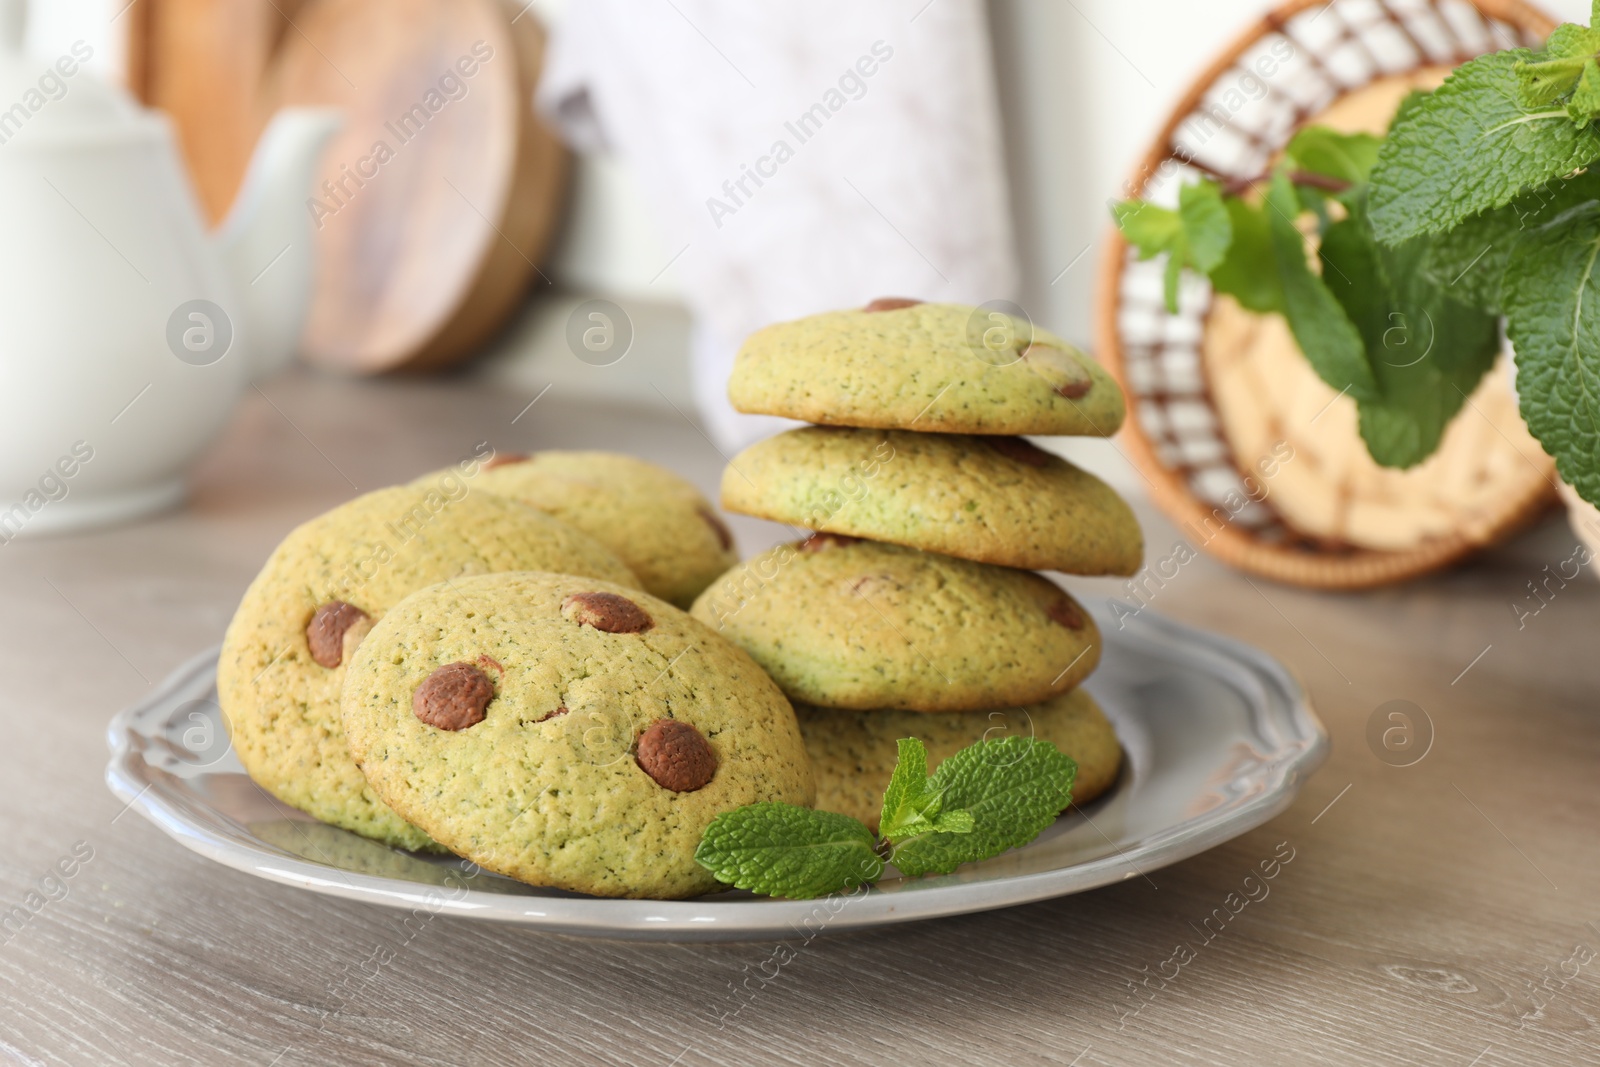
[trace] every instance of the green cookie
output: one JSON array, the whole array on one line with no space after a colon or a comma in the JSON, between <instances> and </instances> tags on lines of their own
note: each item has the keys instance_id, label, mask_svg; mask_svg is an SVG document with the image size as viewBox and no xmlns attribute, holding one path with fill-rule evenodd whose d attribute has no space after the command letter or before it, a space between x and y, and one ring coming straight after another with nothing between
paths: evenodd
<instances>
[{"instance_id":1,"label":"green cookie","mask_svg":"<svg viewBox=\"0 0 1600 1067\"><path fill-rule=\"evenodd\" d=\"M852 816L877 829L883 798L897 760L897 740L915 736L926 745L930 774L945 758L978 741L1009 736L1031 737L1051 743L1076 761L1078 768L1072 791L1073 804L1081 806L1101 796L1115 782L1123 756L1112 726L1096 703L1081 687L1039 704L993 711L934 714L899 711L852 711L797 705L795 709L817 781L817 808Z\"/></svg>"},{"instance_id":2,"label":"green cookie","mask_svg":"<svg viewBox=\"0 0 1600 1067\"><path fill-rule=\"evenodd\" d=\"M1087 355L1050 333L1004 314L960 304L921 304L880 311L858 309L830 312L765 327L749 337L739 351L729 385L730 402L740 411L784 416L820 424L967 434L1112 435L1124 418L1124 399L1119 385Z\"/></svg>"},{"instance_id":3,"label":"green cookie","mask_svg":"<svg viewBox=\"0 0 1600 1067\"><path fill-rule=\"evenodd\" d=\"M748 651L793 700L830 707L860 709L888 708L926 712L966 711L1040 702L1075 686L1099 662L1100 642L1096 625L1071 597L1046 579L1032 573L831 534L819 534L797 545L781 545L733 569L697 599L692 613Z\"/></svg>"},{"instance_id":4,"label":"green cookie","mask_svg":"<svg viewBox=\"0 0 1600 1067\"><path fill-rule=\"evenodd\" d=\"M731 534L702 494L690 483L664 467L627 455L593 451L540 451L528 456L504 455L491 459L473 481L474 487L512 497L551 514L586 533L613 552L637 575L644 590L686 609L707 585L739 560Z\"/></svg>"},{"instance_id":5,"label":"green cookie","mask_svg":"<svg viewBox=\"0 0 1600 1067\"><path fill-rule=\"evenodd\" d=\"M808 805L815 795L812 773L790 704L770 679L739 649L663 600L607 583L565 575L514 574L477 577L423 590L391 609L356 651L343 694L343 720L351 751L374 789L389 805L452 850L490 870L534 884L605 896L676 898L708 892L718 883L692 859L705 827L720 813L763 800Z\"/></svg>"},{"instance_id":6,"label":"green cookie","mask_svg":"<svg viewBox=\"0 0 1600 1067\"><path fill-rule=\"evenodd\" d=\"M727 509L809 529L852 535L1003 566L1091 575L1136 573L1142 561L1142 534L1132 510L1110 487L1089 473L1016 437L955 435L831 427L810 427L786 432L753 445L733 459L722 479L722 504Z\"/></svg>"},{"instance_id":7,"label":"green cookie","mask_svg":"<svg viewBox=\"0 0 1600 1067\"><path fill-rule=\"evenodd\" d=\"M497 495L468 492L460 479L440 477L436 488L395 487L366 494L298 527L278 546L246 593L225 635L218 670L219 698L234 748L251 777L280 800L334 825L408 849L431 847L428 837L387 808L371 790L348 754L337 707L351 649L388 610L417 589L470 575L517 569L586 574L636 587L636 581L619 560L584 534L541 512Z\"/></svg>"}]
</instances>

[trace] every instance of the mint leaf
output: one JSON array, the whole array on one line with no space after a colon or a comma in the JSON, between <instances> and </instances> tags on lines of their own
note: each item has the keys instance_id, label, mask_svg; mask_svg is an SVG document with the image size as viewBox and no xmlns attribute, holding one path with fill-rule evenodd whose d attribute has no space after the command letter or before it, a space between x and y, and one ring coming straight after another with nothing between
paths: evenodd
<instances>
[{"instance_id":1,"label":"mint leaf","mask_svg":"<svg viewBox=\"0 0 1600 1067\"><path fill-rule=\"evenodd\" d=\"M1176 211L1143 200L1131 200L1118 203L1112 207L1113 218L1127 240L1139 250L1140 259L1148 259L1171 248L1181 236L1182 223Z\"/></svg>"},{"instance_id":2,"label":"mint leaf","mask_svg":"<svg viewBox=\"0 0 1600 1067\"><path fill-rule=\"evenodd\" d=\"M1312 125L1301 129L1291 140L1284 152L1294 168L1356 185L1364 184L1376 160L1382 141L1366 133L1342 134L1328 127Z\"/></svg>"},{"instance_id":3,"label":"mint leaf","mask_svg":"<svg viewBox=\"0 0 1600 1067\"><path fill-rule=\"evenodd\" d=\"M1600 51L1600 32L1584 26L1568 23L1560 26L1550 35L1543 51L1515 64L1520 103L1529 107L1547 106L1572 93L1566 104L1566 110L1575 123L1586 124L1595 116L1596 86L1600 81L1600 69L1594 62L1595 54Z\"/></svg>"},{"instance_id":4,"label":"mint leaf","mask_svg":"<svg viewBox=\"0 0 1600 1067\"><path fill-rule=\"evenodd\" d=\"M928 825L928 820L937 816L942 805L940 793L930 790L927 769L926 749L922 741L916 738L904 738L897 742L897 761L886 789L880 816L880 835L891 840L906 833L908 828Z\"/></svg>"},{"instance_id":5,"label":"mint leaf","mask_svg":"<svg viewBox=\"0 0 1600 1067\"><path fill-rule=\"evenodd\" d=\"M1371 173L1371 222L1379 240L1390 245L1421 234L1441 232L1482 211L1506 205L1524 188L1567 174L1600 157L1600 137L1591 126L1574 127L1565 110L1552 104L1528 106L1522 103L1516 65L1534 55L1524 48L1484 55L1457 68L1440 87L1396 116Z\"/></svg>"},{"instance_id":6,"label":"mint leaf","mask_svg":"<svg viewBox=\"0 0 1600 1067\"><path fill-rule=\"evenodd\" d=\"M1519 100L1525 107L1538 107L1553 103L1572 89L1580 78L1585 61L1583 57L1537 60L1520 60L1514 66L1514 72L1517 77Z\"/></svg>"},{"instance_id":7,"label":"mint leaf","mask_svg":"<svg viewBox=\"0 0 1600 1067\"><path fill-rule=\"evenodd\" d=\"M965 863L986 859L1035 839L1070 803L1076 763L1051 744L1032 737L1010 736L977 742L944 760L932 777L932 786L942 791L945 805L969 812L976 825L967 833L932 832L905 840L896 846L891 861L909 878L928 873L948 873Z\"/></svg>"},{"instance_id":8,"label":"mint leaf","mask_svg":"<svg viewBox=\"0 0 1600 1067\"><path fill-rule=\"evenodd\" d=\"M1433 282L1459 300L1496 314L1501 310L1501 280L1513 247L1521 236L1580 203L1600 199L1600 174L1584 173L1568 179L1561 179L1527 190L1506 206L1486 211L1431 239L1431 248L1423 268Z\"/></svg>"},{"instance_id":9,"label":"mint leaf","mask_svg":"<svg viewBox=\"0 0 1600 1067\"><path fill-rule=\"evenodd\" d=\"M1580 24L1570 23L1562 23L1546 39L1543 54L1556 58L1582 58L1593 55L1600 50L1600 32Z\"/></svg>"},{"instance_id":10,"label":"mint leaf","mask_svg":"<svg viewBox=\"0 0 1600 1067\"><path fill-rule=\"evenodd\" d=\"M918 738L904 738L897 742L897 762L886 790L880 817L880 835L887 840L894 841L934 831L957 833L970 832L973 826L971 814L963 810L943 811L943 791L934 786L927 773L926 748Z\"/></svg>"},{"instance_id":11,"label":"mint leaf","mask_svg":"<svg viewBox=\"0 0 1600 1067\"><path fill-rule=\"evenodd\" d=\"M1417 238L1393 248L1378 245L1368 224L1362 201L1351 202L1349 217L1331 226L1323 236L1324 280L1358 329L1376 382L1375 395L1358 397L1360 432L1373 459L1381 465L1402 468L1413 466L1434 453L1449 423L1500 351L1497 318L1457 301L1420 268L1430 254L1429 238Z\"/></svg>"},{"instance_id":12,"label":"mint leaf","mask_svg":"<svg viewBox=\"0 0 1600 1067\"><path fill-rule=\"evenodd\" d=\"M1244 308L1262 314L1284 312L1283 287L1279 280L1266 208L1254 206L1242 198L1229 198L1224 201L1230 220L1232 239L1222 261L1211 273L1213 290L1232 296Z\"/></svg>"},{"instance_id":13,"label":"mint leaf","mask_svg":"<svg viewBox=\"0 0 1600 1067\"><path fill-rule=\"evenodd\" d=\"M1502 294L1511 339L1515 345L1521 410L1531 432L1556 460L1561 476L1591 503L1600 502L1600 269L1600 205L1582 204L1525 234L1515 247L1506 268Z\"/></svg>"},{"instance_id":14,"label":"mint leaf","mask_svg":"<svg viewBox=\"0 0 1600 1067\"><path fill-rule=\"evenodd\" d=\"M720 814L709 824L695 853L695 860L720 881L759 894L807 899L876 882L883 872L883 862L875 850L876 839L866 825L848 816L775 802L761 802Z\"/></svg>"},{"instance_id":15,"label":"mint leaf","mask_svg":"<svg viewBox=\"0 0 1600 1067\"><path fill-rule=\"evenodd\" d=\"M1591 56L1584 63L1582 73L1566 107L1569 116L1575 124L1584 125L1594 120L1600 113L1600 67Z\"/></svg>"},{"instance_id":16,"label":"mint leaf","mask_svg":"<svg viewBox=\"0 0 1600 1067\"><path fill-rule=\"evenodd\" d=\"M897 760L884 796L880 817L880 833L887 838L892 837L900 825L923 814L931 804L937 808L940 799L936 793L929 798L926 750L920 739L908 738L897 741Z\"/></svg>"},{"instance_id":17,"label":"mint leaf","mask_svg":"<svg viewBox=\"0 0 1600 1067\"><path fill-rule=\"evenodd\" d=\"M938 833L961 834L970 833L976 828L976 820L974 815L966 809L958 809L940 813L931 823L929 829Z\"/></svg>"},{"instance_id":18,"label":"mint leaf","mask_svg":"<svg viewBox=\"0 0 1600 1067\"><path fill-rule=\"evenodd\" d=\"M1267 197L1267 219L1282 293L1285 317L1299 347L1321 379L1338 391L1348 391L1358 399L1375 396L1377 387L1365 355L1362 338L1326 285L1309 267L1303 237L1292 221L1299 212L1299 201L1286 175L1280 171L1272 180ZM1341 269L1335 264L1332 269L1335 274Z\"/></svg>"},{"instance_id":19,"label":"mint leaf","mask_svg":"<svg viewBox=\"0 0 1600 1067\"><path fill-rule=\"evenodd\" d=\"M1222 261L1231 237L1231 226L1218 185L1208 179L1196 183L1184 185L1179 192L1179 213L1187 246L1187 263L1202 273L1208 273Z\"/></svg>"},{"instance_id":20,"label":"mint leaf","mask_svg":"<svg viewBox=\"0 0 1600 1067\"><path fill-rule=\"evenodd\" d=\"M1368 134L1342 134L1327 127L1309 126L1298 132L1285 149L1285 161L1289 174L1303 205L1317 215L1320 229L1325 229L1334 220L1327 203L1331 200L1347 204L1352 197L1364 196L1369 172L1376 157L1381 140Z\"/></svg>"},{"instance_id":21,"label":"mint leaf","mask_svg":"<svg viewBox=\"0 0 1600 1067\"><path fill-rule=\"evenodd\" d=\"M1168 311L1176 314L1179 282L1182 270L1187 267L1207 274L1222 261L1231 239L1229 216L1218 186L1208 179L1179 188L1179 208L1175 211L1143 201L1124 201L1112 207L1113 217L1125 236L1139 251L1139 259L1149 259L1162 252L1168 256L1164 279L1164 296Z\"/></svg>"}]
</instances>

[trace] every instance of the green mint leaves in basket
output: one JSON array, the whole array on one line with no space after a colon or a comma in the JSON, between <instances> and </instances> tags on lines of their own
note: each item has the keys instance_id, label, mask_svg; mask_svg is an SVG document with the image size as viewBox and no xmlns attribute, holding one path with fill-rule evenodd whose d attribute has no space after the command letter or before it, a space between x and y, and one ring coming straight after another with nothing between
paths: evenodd
<instances>
[{"instance_id":1,"label":"green mint leaves in basket","mask_svg":"<svg viewBox=\"0 0 1600 1067\"><path fill-rule=\"evenodd\" d=\"M1600 12L1598 1L1589 26L1562 24L1539 50L1520 48L1484 55L1459 66L1436 90L1407 97L1382 140L1312 127L1299 131L1267 174L1243 180L1215 175L1191 160L1201 179L1179 189L1176 211L1137 200L1116 205L1112 215L1141 258L1167 255L1163 292L1169 309L1176 311L1182 270L1198 271L1249 311L1282 315L1308 362L1325 383L1356 401L1361 436L1375 462L1400 469L1416 465L1436 451L1452 419L1463 415L1469 396L1497 359L1501 317L1516 351L1520 411L1529 429L1582 497L1600 505Z\"/></svg>"},{"instance_id":2,"label":"green mint leaves in basket","mask_svg":"<svg viewBox=\"0 0 1600 1067\"><path fill-rule=\"evenodd\" d=\"M1282 315L1308 362L1325 384L1356 401L1361 436L1376 463L1408 468L1431 456L1498 354L1501 317L1516 351L1518 396L1524 421L1580 496L1600 505L1600 145L1600 4L1598 0L1589 26L1562 24L1539 50L1519 48L1481 56L1458 67L1436 90L1407 97L1383 139L1310 127L1299 131L1267 174L1241 180L1210 173L1196 160L1187 161L1202 177L1179 189L1176 210L1137 200L1118 204L1112 215L1141 258L1166 255L1165 303L1176 312L1182 271L1197 271L1251 312Z\"/></svg>"},{"instance_id":3,"label":"green mint leaves in basket","mask_svg":"<svg viewBox=\"0 0 1600 1067\"><path fill-rule=\"evenodd\" d=\"M1033 840L1069 805L1077 764L1048 742L1014 736L977 742L946 759L929 777L925 747L919 739L898 741L898 760L885 795L878 838L859 819L776 802L755 803L720 815L705 830L694 859L723 883L764 895L807 899L876 883L888 861L908 876L951 872L962 864L986 859Z\"/></svg>"},{"instance_id":4,"label":"green mint leaves in basket","mask_svg":"<svg viewBox=\"0 0 1600 1067\"><path fill-rule=\"evenodd\" d=\"M1495 314L1452 285L1460 271L1441 281L1439 270L1427 269L1434 258L1434 240L1420 237L1391 247L1380 242L1372 221L1375 194L1368 180L1389 145L1367 134L1345 134L1314 125L1298 131L1271 172L1250 180L1203 180L1179 188L1180 209L1174 213L1138 200L1119 204L1112 213L1142 258L1167 254L1165 294L1169 311L1178 309L1174 264L1208 273L1214 290L1233 297L1248 310L1282 315L1309 365L1330 388L1355 400L1359 414L1359 430L1375 462L1400 469L1420 463L1436 450L1448 425L1493 363L1500 346ZM1215 202L1228 220L1225 234L1208 213L1183 210L1183 204ZM1426 98L1417 93L1403 105L1398 123L1426 108ZM1315 258L1308 246L1307 231L1316 233ZM1185 228L1181 237L1163 233L1175 225ZM1207 249L1206 261L1193 253L1198 246Z\"/></svg>"}]
</instances>

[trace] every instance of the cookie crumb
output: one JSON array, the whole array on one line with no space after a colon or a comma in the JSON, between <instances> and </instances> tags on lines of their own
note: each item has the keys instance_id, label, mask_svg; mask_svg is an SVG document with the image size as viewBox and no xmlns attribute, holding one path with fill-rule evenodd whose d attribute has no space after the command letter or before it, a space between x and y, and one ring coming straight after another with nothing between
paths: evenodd
<instances>
[{"instance_id":1,"label":"cookie crumb","mask_svg":"<svg viewBox=\"0 0 1600 1067\"><path fill-rule=\"evenodd\" d=\"M641 769L662 787L675 792L687 792L700 789L711 781L717 770L717 759L708 742L694 726L674 719L660 719L647 728L639 738L636 759Z\"/></svg>"},{"instance_id":2,"label":"cookie crumb","mask_svg":"<svg viewBox=\"0 0 1600 1067\"><path fill-rule=\"evenodd\" d=\"M487 706L495 696L494 684L483 670L471 663L455 662L436 669L413 693L413 711L417 718L427 724L443 730L458 731L477 724L485 719Z\"/></svg>"},{"instance_id":3,"label":"cookie crumb","mask_svg":"<svg viewBox=\"0 0 1600 1067\"><path fill-rule=\"evenodd\" d=\"M653 620L644 610L632 601L618 594L606 592L588 592L569 595L562 602L561 609L564 617L581 625L587 625L607 633L641 633L653 627Z\"/></svg>"},{"instance_id":4,"label":"cookie crumb","mask_svg":"<svg viewBox=\"0 0 1600 1067\"><path fill-rule=\"evenodd\" d=\"M347 602L335 600L324 604L317 608L306 627L306 636L312 659L319 665L328 669L337 668L343 662L345 634L358 623L371 617L365 612Z\"/></svg>"}]
</instances>

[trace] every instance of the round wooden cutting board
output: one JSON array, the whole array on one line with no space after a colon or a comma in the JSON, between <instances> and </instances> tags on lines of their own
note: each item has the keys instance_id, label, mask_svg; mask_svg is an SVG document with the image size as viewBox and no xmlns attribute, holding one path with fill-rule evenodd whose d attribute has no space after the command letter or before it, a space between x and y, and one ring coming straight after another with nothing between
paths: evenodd
<instances>
[{"instance_id":1,"label":"round wooden cutting board","mask_svg":"<svg viewBox=\"0 0 1600 1067\"><path fill-rule=\"evenodd\" d=\"M319 0L305 5L284 37L265 92L273 106L332 105L346 111L346 125L327 150L310 210L317 227L318 277L304 345L305 357L318 365L361 373L446 366L471 354L497 330L525 291L555 224L566 168L566 150L535 116L531 100L543 57L543 32L534 18L499 0Z\"/></svg>"}]
</instances>

